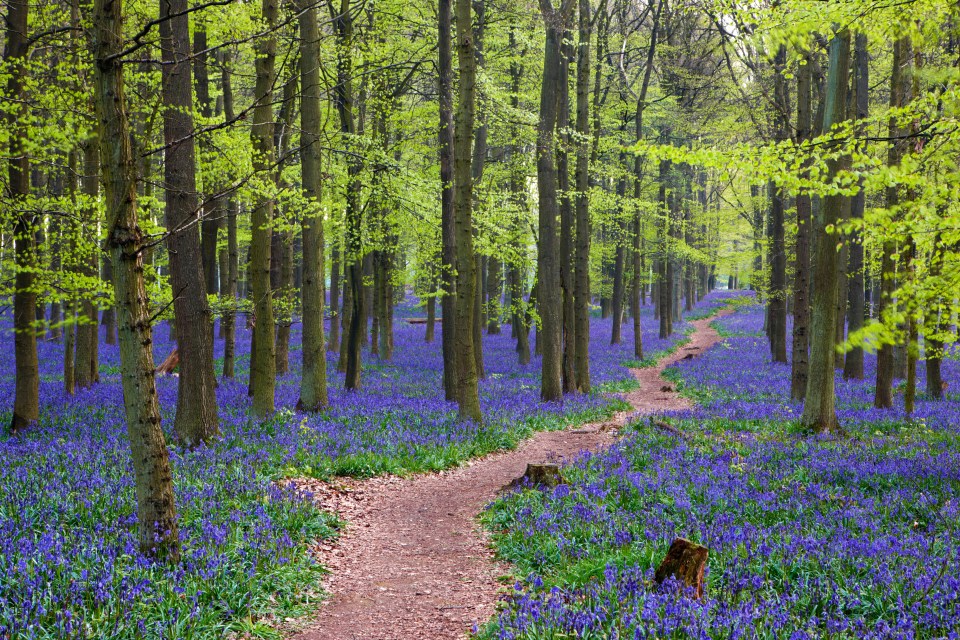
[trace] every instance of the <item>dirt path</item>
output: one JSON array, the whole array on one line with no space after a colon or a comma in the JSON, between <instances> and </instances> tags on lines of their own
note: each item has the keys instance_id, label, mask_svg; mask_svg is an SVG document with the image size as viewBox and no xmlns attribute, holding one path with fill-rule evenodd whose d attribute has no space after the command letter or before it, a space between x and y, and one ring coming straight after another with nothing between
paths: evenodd
<instances>
[{"instance_id":1,"label":"dirt path","mask_svg":"<svg viewBox=\"0 0 960 640\"><path fill-rule=\"evenodd\" d=\"M324 586L332 595L322 606L310 627L292 636L297 640L428 640L465 638L474 623L482 624L492 617L502 584L496 579L509 573L509 566L496 562L475 517L503 486L523 474L527 463L572 457L584 450L594 450L614 442L619 428L635 413L688 408L689 400L663 388L667 384L660 376L663 369L688 356L704 351L720 339L709 323L712 318L693 322L695 329L690 342L652 368L631 370L641 385L625 397L635 409L615 415L610 421L556 432L540 432L522 443L516 450L491 455L450 471L407 478L387 477L360 481L344 480L336 483L304 482L315 494L324 508L340 512L350 525L334 545L322 545L317 551L320 561L332 570Z\"/></svg>"}]
</instances>

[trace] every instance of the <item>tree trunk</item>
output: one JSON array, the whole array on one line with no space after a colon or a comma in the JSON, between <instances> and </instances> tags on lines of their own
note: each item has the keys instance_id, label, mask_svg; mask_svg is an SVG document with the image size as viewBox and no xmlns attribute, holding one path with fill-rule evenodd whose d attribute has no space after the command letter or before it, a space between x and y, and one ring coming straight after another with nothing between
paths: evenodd
<instances>
[{"instance_id":1,"label":"tree trunk","mask_svg":"<svg viewBox=\"0 0 960 640\"><path fill-rule=\"evenodd\" d=\"M475 115L476 79L476 62L472 26L472 9L470 0L456 0L456 22L459 77L458 96L454 136L454 205L457 266L456 279L456 322L455 341L457 356L457 399L461 417L478 423L482 420L479 401L477 363L474 344L475 298L477 291L476 269L473 245L472 191L473 185L471 170L472 158L471 154Z\"/></svg>"},{"instance_id":2,"label":"tree trunk","mask_svg":"<svg viewBox=\"0 0 960 640\"><path fill-rule=\"evenodd\" d=\"M227 304L221 321L223 329L224 349L223 377L233 378L235 371L236 314L238 289L239 253L237 230L237 221L239 205L234 196L226 202L227 216L227 243L228 267L225 296ZM232 59L225 53L222 60L222 69L221 80L225 121L231 122L235 119L230 66Z\"/></svg>"},{"instance_id":3,"label":"tree trunk","mask_svg":"<svg viewBox=\"0 0 960 640\"><path fill-rule=\"evenodd\" d=\"M217 249L218 231L222 224L221 220L223 213L222 199L216 197L203 207L200 228L200 250L205 292L214 296L220 293L221 281L228 277L228 273L219 273L218 254ZM213 116L213 106L210 95L208 63L208 43L206 31L200 20L196 22L194 32L194 70L196 97L200 116L206 121ZM201 141L201 149L210 150L208 145L204 145ZM186 42L179 45L187 49Z\"/></svg>"},{"instance_id":4,"label":"tree trunk","mask_svg":"<svg viewBox=\"0 0 960 640\"><path fill-rule=\"evenodd\" d=\"M896 278L897 246L892 234L886 234L882 247L881 270L881 289L879 299L879 318L885 325L894 321L889 316L895 305L894 294L896 287ZM908 100L907 89L909 78L904 68L908 67L912 58L910 42L908 38L900 38L894 42L891 82L890 107L895 109L904 106ZM893 396L892 385L895 373L894 360L894 348L892 344L884 343L878 350L874 405L878 408L891 408L893 404ZM896 141L888 147L888 166L895 167L901 162L907 141L901 139L904 131L895 118L891 117L888 124L889 137ZM900 203L899 188L896 184L886 188L886 208L891 211L896 209Z\"/></svg>"},{"instance_id":5,"label":"tree trunk","mask_svg":"<svg viewBox=\"0 0 960 640\"><path fill-rule=\"evenodd\" d=\"M561 40L572 4L572 0L563 0L560 8L554 9L552 0L539 0L546 28L544 70L540 96L540 116L537 129L537 178L539 199L537 300L540 306L540 325L537 337L543 354L542 365L541 398L545 401L554 401L562 398L562 302L560 294L560 278L557 231L557 175L554 146L558 106L558 87L562 81Z\"/></svg>"},{"instance_id":6,"label":"tree trunk","mask_svg":"<svg viewBox=\"0 0 960 640\"><path fill-rule=\"evenodd\" d=\"M76 388L88 388L99 381L98 334L98 313L91 294L84 296L80 305L76 339L75 372ZM99 141L96 136L92 136L83 144L84 168L82 182L82 191L87 200L84 210L83 233L94 233L98 223L98 210L92 203L98 198L100 181L99 170ZM95 277L98 273L98 251L83 257L82 272L89 277Z\"/></svg>"},{"instance_id":7,"label":"tree trunk","mask_svg":"<svg viewBox=\"0 0 960 640\"><path fill-rule=\"evenodd\" d=\"M363 278L362 225L362 212L359 200L361 188L360 175L362 167L359 159L352 155L348 160L348 178L346 190L344 262L346 267L351 306L349 323L341 353L345 353L345 390L358 390L361 383L361 361L366 319ZM338 80L336 92L341 131L348 147L353 145L353 137L356 132L354 109L352 48L353 44L354 26L349 0L341 0L339 13L335 19L335 29L337 36L338 65Z\"/></svg>"},{"instance_id":8,"label":"tree trunk","mask_svg":"<svg viewBox=\"0 0 960 640\"><path fill-rule=\"evenodd\" d=\"M865 316L864 265L864 252L862 232L855 228L851 232L849 241L848 294L848 332L853 335L863 327ZM868 117L869 97L869 58L866 34L859 33L855 36L854 59L854 81L853 86L854 96L852 102L855 107L855 117L861 123ZM864 379L864 353L862 347L855 346L846 353L843 375L844 379ZM855 220L863 220L865 205L865 195L861 179L860 190L851 198L851 218ZM860 125L858 135L863 135L864 125Z\"/></svg>"},{"instance_id":9,"label":"tree trunk","mask_svg":"<svg viewBox=\"0 0 960 640\"><path fill-rule=\"evenodd\" d=\"M10 75L7 80L7 98L21 101L18 108L9 111L8 124L11 129L8 168L9 190L12 202L16 208L14 233L16 271L13 296L15 371L15 395L11 426L11 433L18 433L37 421L39 417L39 361L37 349L37 330L35 325L37 305L37 297L34 287L37 248L36 243L36 214L27 203L30 193L30 171L28 154L29 130L24 82L27 71L24 65L28 52L28 2L24 0L10 0L7 10L5 60Z\"/></svg>"},{"instance_id":10,"label":"tree trunk","mask_svg":"<svg viewBox=\"0 0 960 640\"><path fill-rule=\"evenodd\" d=\"M101 324L104 329L104 340L106 344L113 345L117 344L117 332L115 308L111 305L107 305L103 310L101 317ZM113 284L113 266L112 261L108 256L104 256L102 263L102 274L101 278L104 283Z\"/></svg>"},{"instance_id":11,"label":"tree trunk","mask_svg":"<svg viewBox=\"0 0 960 640\"><path fill-rule=\"evenodd\" d=\"M328 350L333 353L340 353L340 330L341 326L340 303L341 277L341 255L339 239L335 234L332 250L331 263L329 308L330 316L330 329Z\"/></svg>"},{"instance_id":12,"label":"tree trunk","mask_svg":"<svg viewBox=\"0 0 960 640\"><path fill-rule=\"evenodd\" d=\"M836 309L837 288L836 284L837 262L838 258L836 244L826 230L836 226L842 215L844 195L831 195L826 197L817 217L817 240L812 294L811 353L808 382L801 422L807 428L818 433L839 431L835 403L834 372ZM823 129L826 133L845 118L850 60L850 32L845 29L835 34L830 49L830 62ZM849 160L849 156L829 161L829 178L833 179Z\"/></svg>"},{"instance_id":13,"label":"tree trunk","mask_svg":"<svg viewBox=\"0 0 960 640\"><path fill-rule=\"evenodd\" d=\"M503 271L503 262L496 257L490 256L488 264L488 269L486 294L487 300L487 333L490 335L497 335L501 333L500 320L502 309Z\"/></svg>"},{"instance_id":14,"label":"tree trunk","mask_svg":"<svg viewBox=\"0 0 960 640\"><path fill-rule=\"evenodd\" d=\"M143 276L142 256L144 240L137 219L136 167L131 146L123 85L123 66L119 55L124 43L121 14L123 3L106 0L94 0L93 18L94 80L94 100L102 145L101 150L107 218L107 245L116 267L115 298L120 314L120 364L125 410L135 478L140 549L146 555L173 563L179 561L179 537L171 471L163 433L154 377L150 312Z\"/></svg>"},{"instance_id":15,"label":"tree trunk","mask_svg":"<svg viewBox=\"0 0 960 640\"><path fill-rule=\"evenodd\" d=\"M299 17L301 92L301 163L304 197L312 206L305 213L302 225L303 277L301 293L303 306L302 321L302 366L298 409L316 411L329 405L326 372L326 349L324 343L324 242L322 213L319 206L321 191L321 158L320 135L321 130L319 29L315 5L307 0L301 0Z\"/></svg>"},{"instance_id":16,"label":"tree trunk","mask_svg":"<svg viewBox=\"0 0 960 640\"><path fill-rule=\"evenodd\" d=\"M190 447L209 442L219 434L213 361L213 326L203 281L198 230L195 225L198 210L192 102L191 59L187 0L160 0L160 29L162 60L162 79L164 139L166 145L164 169L167 239L175 321L178 327L189 328L177 332L177 348L180 362L179 369L177 407L174 428L179 440Z\"/></svg>"},{"instance_id":17,"label":"tree trunk","mask_svg":"<svg viewBox=\"0 0 960 640\"><path fill-rule=\"evenodd\" d=\"M796 241L792 345L791 370L791 397L793 401L803 401L806 391L809 369L810 278L810 259L812 232L811 201L809 193L801 192L796 195L796 206L798 227ZM812 78L811 63L807 59L807 63L799 67L797 86L798 91L797 104L797 143L801 144L810 138L812 126L811 109L811 98ZM805 163L802 174L806 176L810 171Z\"/></svg>"},{"instance_id":18,"label":"tree trunk","mask_svg":"<svg viewBox=\"0 0 960 640\"><path fill-rule=\"evenodd\" d=\"M424 342L431 343L435 340L436 309L436 301L437 285L436 280L431 279L431 287L430 294L427 300L426 306L427 320L425 330Z\"/></svg>"},{"instance_id":19,"label":"tree trunk","mask_svg":"<svg viewBox=\"0 0 960 640\"><path fill-rule=\"evenodd\" d=\"M574 255L574 324L575 344L574 367L578 391L589 394L591 386L589 356L590 318L589 314L590 298L590 252L592 229L590 217L588 192L590 187L589 167L591 159L595 154L595 147L587 142L590 131L589 92L591 59L590 54L591 9L589 0L579 0L579 44L577 56L576 103L576 130L579 136L578 141L575 174L576 194L575 203L576 243ZM603 32L598 31L598 50L606 38L605 25ZM595 104L595 117L599 117L597 112L599 106ZM595 79L599 84L600 78L599 71ZM601 20L602 27L607 21Z\"/></svg>"},{"instance_id":20,"label":"tree trunk","mask_svg":"<svg viewBox=\"0 0 960 640\"><path fill-rule=\"evenodd\" d=\"M456 401L458 391L458 355L456 347L456 290L457 256L453 182L454 174L454 140L452 74L452 0L438 0L438 94L440 122L438 139L441 191L441 225L442 247L440 283L441 283L442 343L445 400Z\"/></svg>"},{"instance_id":21,"label":"tree trunk","mask_svg":"<svg viewBox=\"0 0 960 640\"><path fill-rule=\"evenodd\" d=\"M275 203L269 195L260 193L257 197L251 217L251 235L249 275L254 310L250 373L251 389L253 397L252 411L255 417L265 418L275 411L275 322L270 277L272 229ZM266 181L273 168L275 149L272 91L276 78L275 70L276 40L273 29L277 22L278 10L277 0L262 0L262 17L270 33L256 43L254 103L251 137L254 150L254 170Z\"/></svg>"},{"instance_id":22,"label":"tree trunk","mask_svg":"<svg viewBox=\"0 0 960 640\"><path fill-rule=\"evenodd\" d=\"M570 146L569 69L573 54L572 37L568 29L562 34L560 64L560 80L557 90L557 135L559 139L557 145L557 183L560 194L559 205L560 218L559 239L559 273L562 298L562 377L563 393L575 392L578 387L574 368L575 348L575 311L573 272L574 240L573 235L574 230L573 205L570 194L569 151Z\"/></svg>"},{"instance_id":23,"label":"tree trunk","mask_svg":"<svg viewBox=\"0 0 960 640\"><path fill-rule=\"evenodd\" d=\"M618 230L616 234L616 241L613 278L611 344L620 344L625 292L625 264L626 252L624 241L626 234L626 226L623 219L623 213L621 209L617 214L617 220ZM626 198L626 178L618 180L616 192L619 202L624 202Z\"/></svg>"},{"instance_id":24,"label":"tree trunk","mask_svg":"<svg viewBox=\"0 0 960 640\"><path fill-rule=\"evenodd\" d=\"M672 275L669 265L670 260L669 233L671 210L668 193L668 184L670 177L670 160L661 160L659 164L659 223L658 228L659 246L658 300L659 330L659 339L669 338L672 334ZM664 138L669 139L668 131L663 134Z\"/></svg>"}]
</instances>

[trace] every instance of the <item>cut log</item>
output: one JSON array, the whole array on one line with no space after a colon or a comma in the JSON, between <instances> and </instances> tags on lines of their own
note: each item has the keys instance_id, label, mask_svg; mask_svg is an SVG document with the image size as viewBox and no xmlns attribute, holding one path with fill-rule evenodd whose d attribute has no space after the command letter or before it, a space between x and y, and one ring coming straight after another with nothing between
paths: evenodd
<instances>
[{"instance_id":1,"label":"cut log","mask_svg":"<svg viewBox=\"0 0 960 640\"><path fill-rule=\"evenodd\" d=\"M528 463L524 474L504 487L503 490L515 489L528 483L533 486L540 488L552 488L565 483L565 481L560 470L559 465L550 463Z\"/></svg>"},{"instance_id":2,"label":"cut log","mask_svg":"<svg viewBox=\"0 0 960 640\"><path fill-rule=\"evenodd\" d=\"M406 320L408 324L415 325L423 325L427 324L427 318L415 317L417 318L407 318ZM439 317L435 319L435 322L442 322L442 318Z\"/></svg>"},{"instance_id":3,"label":"cut log","mask_svg":"<svg viewBox=\"0 0 960 640\"><path fill-rule=\"evenodd\" d=\"M174 348L172 352L167 357L155 370L156 375L163 376L173 374L179 363L179 358L178 349Z\"/></svg>"},{"instance_id":4,"label":"cut log","mask_svg":"<svg viewBox=\"0 0 960 640\"><path fill-rule=\"evenodd\" d=\"M657 585L661 585L669 578L674 577L687 589L692 589L695 597L700 600L704 594L704 575L709 553L707 548L682 538L677 538L672 543L666 556L655 573L655 581Z\"/></svg>"}]
</instances>

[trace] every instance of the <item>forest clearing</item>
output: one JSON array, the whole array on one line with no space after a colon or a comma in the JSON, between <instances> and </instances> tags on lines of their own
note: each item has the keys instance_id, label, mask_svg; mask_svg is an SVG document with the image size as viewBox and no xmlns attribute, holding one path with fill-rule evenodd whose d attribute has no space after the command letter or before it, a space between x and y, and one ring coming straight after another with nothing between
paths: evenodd
<instances>
[{"instance_id":1,"label":"forest clearing","mask_svg":"<svg viewBox=\"0 0 960 640\"><path fill-rule=\"evenodd\" d=\"M960 639L960 4L933 0L575 0L380 0L159 0L5 0L0 73L0 639L518 640L715 638Z\"/></svg>"}]
</instances>

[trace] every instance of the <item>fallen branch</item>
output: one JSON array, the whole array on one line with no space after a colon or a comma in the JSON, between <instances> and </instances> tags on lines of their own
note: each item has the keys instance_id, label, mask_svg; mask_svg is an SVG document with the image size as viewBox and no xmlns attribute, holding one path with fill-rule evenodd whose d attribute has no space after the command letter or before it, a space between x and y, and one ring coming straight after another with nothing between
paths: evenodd
<instances>
[{"instance_id":1,"label":"fallen branch","mask_svg":"<svg viewBox=\"0 0 960 640\"><path fill-rule=\"evenodd\" d=\"M651 416L650 421L651 426L655 427L670 434L680 438L686 441L691 441L693 438L689 434L663 421L658 420Z\"/></svg>"}]
</instances>

